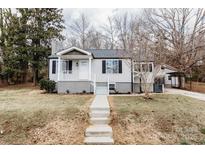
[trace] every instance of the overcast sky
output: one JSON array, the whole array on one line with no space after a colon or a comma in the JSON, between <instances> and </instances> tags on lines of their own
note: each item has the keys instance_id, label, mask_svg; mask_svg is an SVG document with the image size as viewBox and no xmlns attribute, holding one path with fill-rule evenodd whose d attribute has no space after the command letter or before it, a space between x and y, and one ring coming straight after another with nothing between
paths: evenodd
<instances>
[{"instance_id":1,"label":"overcast sky","mask_svg":"<svg viewBox=\"0 0 205 154\"><path fill-rule=\"evenodd\" d=\"M63 9L63 11L65 22L66 23L68 24L71 19L75 19L78 18L81 13L83 13L87 15L92 23L91 24L96 27L100 27L98 26L103 25L107 22L107 17L112 15L113 14L118 14L126 12L130 13L134 12L138 12L141 10L139 9L101 9L103 8L97 9L96 8L90 9L92 8L86 9L74 9L68 8L70 9Z\"/></svg>"}]
</instances>

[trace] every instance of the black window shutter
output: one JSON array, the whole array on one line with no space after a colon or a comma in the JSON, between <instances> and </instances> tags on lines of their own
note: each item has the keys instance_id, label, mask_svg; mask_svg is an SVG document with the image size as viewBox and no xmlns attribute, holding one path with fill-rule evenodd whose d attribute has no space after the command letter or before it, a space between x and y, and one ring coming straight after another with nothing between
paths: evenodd
<instances>
[{"instance_id":1,"label":"black window shutter","mask_svg":"<svg viewBox=\"0 0 205 154\"><path fill-rule=\"evenodd\" d=\"M122 60L119 60L119 73L122 73Z\"/></svg>"},{"instance_id":2,"label":"black window shutter","mask_svg":"<svg viewBox=\"0 0 205 154\"><path fill-rule=\"evenodd\" d=\"M104 60L102 60L102 73L105 74L106 72L106 61Z\"/></svg>"},{"instance_id":3,"label":"black window shutter","mask_svg":"<svg viewBox=\"0 0 205 154\"><path fill-rule=\"evenodd\" d=\"M54 59L52 62L52 74L56 74L56 61Z\"/></svg>"},{"instance_id":4,"label":"black window shutter","mask_svg":"<svg viewBox=\"0 0 205 154\"><path fill-rule=\"evenodd\" d=\"M69 70L72 71L72 60L69 60Z\"/></svg>"}]
</instances>

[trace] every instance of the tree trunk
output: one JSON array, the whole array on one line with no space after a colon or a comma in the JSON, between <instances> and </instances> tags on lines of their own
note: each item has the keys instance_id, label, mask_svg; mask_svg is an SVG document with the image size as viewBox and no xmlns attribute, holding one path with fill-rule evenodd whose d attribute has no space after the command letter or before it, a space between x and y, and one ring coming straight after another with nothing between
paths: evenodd
<instances>
[{"instance_id":1,"label":"tree trunk","mask_svg":"<svg viewBox=\"0 0 205 154\"><path fill-rule=\"evenodd\" d=\"M36 69L33 65L33 85L36 86L37 86L38 74L38 69Z\"/></svg>"},{"instance_id":2,"label":"tree trunk","mask_svg":"<svg viewBox=\"0 0 205 154\"><path fill-rule=\"evenodd\" d=\"M21 82L24 83L28 82L27 81L27 69L25 70L24 71L22 74Z\"/></svg>"},{"instance_id":3,"label":"tree trunk","mask_svg":"<svg viewBox=\"0 0 205 154\"><path fill-rule=\"evenodd\" d=\"M190 92L192 89L192 78L190 78Z\"/></svg>"}]
</instances>

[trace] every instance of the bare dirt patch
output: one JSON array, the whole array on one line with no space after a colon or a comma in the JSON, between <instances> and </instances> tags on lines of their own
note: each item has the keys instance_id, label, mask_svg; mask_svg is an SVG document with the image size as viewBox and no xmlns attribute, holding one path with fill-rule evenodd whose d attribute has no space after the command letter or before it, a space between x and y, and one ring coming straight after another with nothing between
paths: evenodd
<instances>
[{"instance_id":1,"label":"bare dirt patch","mask_svg":"<svg viewBox=\"0 0 205 154\"><path fill-rule=\"evenodd\" d=\"M82 116L77 116L72 120L66 121L62 119L59 117L50 122L45 126L41 128L37 128L33 129L29 132L30 136L30 143L28 144L83 144L84 136L84 131L86 127L87 127L87 123L85 123L85 116L87 115L80 115Z\"/></svg>"},{"instance_id":2,"label":"bare dirt patch","mask_svg":"<svg viewBox=\"0 0 205 154\"><path fill-rule=\"evenodd\" d=\"M39 90L26 88L22 88L18 89L1 89L0 94L0 144L83 144L84 136L84 132L88 124L88 112L89 106L92 101L93 97L92 95L68 95L48 94L44 94Z\"/></svg>"},{"instance_id":3,"label":"bare dirt patch","mask_svg":"<svg viewBox=\"0 0 205 154\"><path fill-rule=\"evenodd\" d=\"M175 95L154 95L153 98L155 99L146 101L143 97L138 96L118 97L109 97L109 101L111 106L112 112L112 119L111 123L113 130L114 140L116 144L185 144L204 144L205 139L205 135L200 132L201 128L205 128L205 112L205 102L194 99L188 97Z\"/></svg>"}]
</instances>

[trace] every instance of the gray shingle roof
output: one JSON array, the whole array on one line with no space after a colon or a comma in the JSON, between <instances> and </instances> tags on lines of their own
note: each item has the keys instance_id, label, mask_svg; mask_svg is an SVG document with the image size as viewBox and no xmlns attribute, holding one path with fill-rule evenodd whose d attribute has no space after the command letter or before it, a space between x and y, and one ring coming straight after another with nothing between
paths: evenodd
<instances>
[{"instance_id":1,"label":"gray shingle roof","mask_svg":"<svg viewBox=\"0 0 205 154\"><path fill-rule=\"evenodd\" d=\"M86 51L91 52L94 58L131 58L127 52L122 50L118 50L102 49L86 49Z\"/></svg>"},{"instance_id":2,"label":"gray shingle roof","mask_svg":"<svg viewBox=\"0 0 205 154\"><path fill-rule=\"evenodd\" d=\"M108 58L106 59L111 58L131 58L127 52L122 50L118 50L102 49L85 49L85 51L87 51L91 53L92 53L94 59L95 58L97 59ZM47 58L57 58L56 54L55 55L51 55Z\"/></svg>"}]
</instances>

